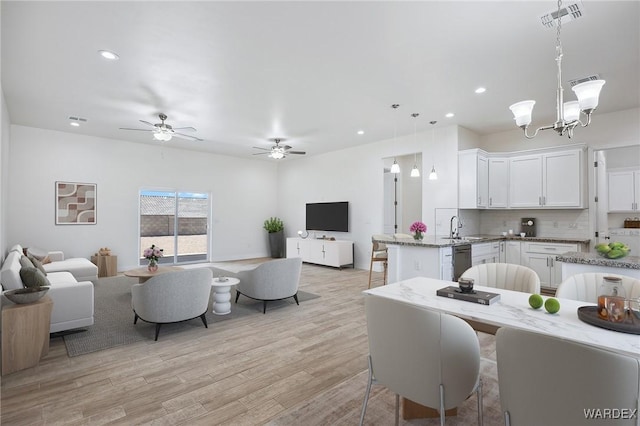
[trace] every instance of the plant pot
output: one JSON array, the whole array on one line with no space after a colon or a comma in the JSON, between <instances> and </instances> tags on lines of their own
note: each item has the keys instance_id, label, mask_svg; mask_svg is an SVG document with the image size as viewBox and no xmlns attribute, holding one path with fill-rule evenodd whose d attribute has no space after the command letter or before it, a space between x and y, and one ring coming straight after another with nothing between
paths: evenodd
<instances>
[{"instance_id":1,"label":"plant pot","mask_svg":"<svg viewBox=\"0 0 640 426\"><path fill-rule=\"evenodd\" d=\"M277 231L279 232L269 233L269 241L271 257L274 258L281 258L285 257L285 240L283 231Z\"/></svg>"}]
</instances>

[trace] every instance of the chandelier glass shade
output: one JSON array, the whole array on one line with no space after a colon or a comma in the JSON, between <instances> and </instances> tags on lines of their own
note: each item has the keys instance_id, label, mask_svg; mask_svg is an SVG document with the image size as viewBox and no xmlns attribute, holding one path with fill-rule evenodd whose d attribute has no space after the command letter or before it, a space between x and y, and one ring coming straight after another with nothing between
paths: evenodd
<instances>
[{"instance_id":1,"label":"chandelier glass shade","mask_svg":"<svg viewBox=\"0 0 640 426\"><path fill-rule=\"evenodd\" d=\"M566 135L571 139L574 129L578 126L585 127L589 125L591 120L591 115L598 105L600 92L605 82L604 80L592 80L580 83L571 88L577 97L577 101L564 102L563 98L562 75L562 69L561 64L563 55L560 35L561 33L562 21L561 17L562 1L558 0L558 8L556 22L557 29L556 38L557 89L556 94L556 122L550 125L537 128L533 134L529 134L527 130L532 120L532 111L535 104L535 100L527 100L516 103L509 107L513 114L517 126L523 129L525 137L529 139L535 137L540 130L554 129L560 136ZM581 114L585 114L586 118L584 122L580 120Z\"/></svg>"}]
</instances>

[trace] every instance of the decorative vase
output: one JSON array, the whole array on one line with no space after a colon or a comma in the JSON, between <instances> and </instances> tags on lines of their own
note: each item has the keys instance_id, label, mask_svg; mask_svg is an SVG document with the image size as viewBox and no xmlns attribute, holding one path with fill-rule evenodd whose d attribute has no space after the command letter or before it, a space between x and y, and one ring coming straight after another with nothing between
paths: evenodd
<instances>
[{"instance_id":1,"label":"decorative vase","mask_svg":"<svg viewBox=\"0 0 640 426\"><path fill-rule=\"evenodd\" d=\"M156 272L158 269L158 265L156 260L150 260L148 266L148 270L151 272Z\"/></svg>"},{"instance_id":2,"label":"decorative vase","mask_svg":"<svg viewBox=\"0 0 640 426\"><path fill-rule=\"evenodd\" d=\"M416 231L413 236L416 241L420 241L423 240L423 233L419 231Z\"/></svg>"}]
</instances>

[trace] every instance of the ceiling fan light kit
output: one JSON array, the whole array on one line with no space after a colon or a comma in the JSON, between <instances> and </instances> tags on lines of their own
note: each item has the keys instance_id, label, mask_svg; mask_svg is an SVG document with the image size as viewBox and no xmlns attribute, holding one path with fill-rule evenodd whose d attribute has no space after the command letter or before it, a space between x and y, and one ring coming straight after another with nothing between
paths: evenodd
<instances>
[{"instance_id":1,"label":"ceiling fan light kit","mask_svg":"<svg viewBox=\"0 0 640 426\"><path fill-rule=\"evenodd\" d=\"M252 155L265 155L265 154L269 157L277 160L285 158L288 154L300 155L304 155L307 153L304 151L291 151L292 147L288 145L279 145L286 139L280 138L272 138L268 140L274 143L274 144L271 148L253 147L255 149L261 150L266 152L255 153Z\"/></svg>"},{"instance_id":2,"label":"ceiling fan light kit","mask_svg":"<svg viewBox=\"0 0 640 426\"><path fill-rule=\"evenodd\" d=\"M185 127L175 128L165 122L168 118L166 114L160 113L158 116L162 122L154 124L144 120L140 120L141 123L151 127L150 129L126 128L120 128L121 130L138 131L152 131L153 139L159 141L168 141L175 137L177 138L195 141L203 141L203 139L190 135L178 132L175 130L186 131L191 131L195 133L196 129L192 127Z\"/></svg>"},{"instance_id":3,"label":"ceiling fan light kit","mask_svg":"<svg viewBox=\"0 0 640 426\"><path fill-rule=\"evenodd\" d=\"M561 136L566 135L571 139L575 128L579 125L583 127L590 125L591 115L598 105L600 92L606 81L599 79L593 80L589 79L572 87L578 101L563 102L562 74L561 63L563 55L560 35L563 20L572 20L583 16L578 2L573 3L567 8L562 8L562 0L558 0L556 13L547 14L542 20L544 26L551 27L556 26L556 53L557 75L556 106L556 120L554 124L540 127L531 135L527 131L532 119L532 111L535 104L534 100L522 101L514 104L509 107L513 114L517 126L523 129L525 137L529 139L534 138L540 130L554 129ZM581 113L586 115L586 121L582 122L579 117Z\"/></svg>"}]
</instances>

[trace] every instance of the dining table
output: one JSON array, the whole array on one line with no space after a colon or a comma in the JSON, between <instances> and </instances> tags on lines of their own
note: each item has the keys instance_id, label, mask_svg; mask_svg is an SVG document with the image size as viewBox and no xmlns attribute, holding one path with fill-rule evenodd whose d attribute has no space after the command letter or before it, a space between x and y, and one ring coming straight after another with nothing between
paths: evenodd
<instances>
[{"instance_id":1,"label":"dining table","mask_svg":"<svg viewBox=\"0 0 640 426\"><path fill-rule=\"evenodd\" d=\"M490 304L483 304L450 298L436 295L437 290L457 284L449 281L423 277L417 277L364 291L365 297L378 297L410 304L421 308L453 315L472 322L493 327L508 327L535 332L623 354L640 357L640 335L609 330L585 323L578 316L578 308L584 306L596 306L592 303L568 299L558 298L560 309L558 313L550 314L544 308L534 309L529 305L529 293L482 286L474 286L474 291L496 293L500 295L499 300Z\"/></svg>"}]
</instances>

